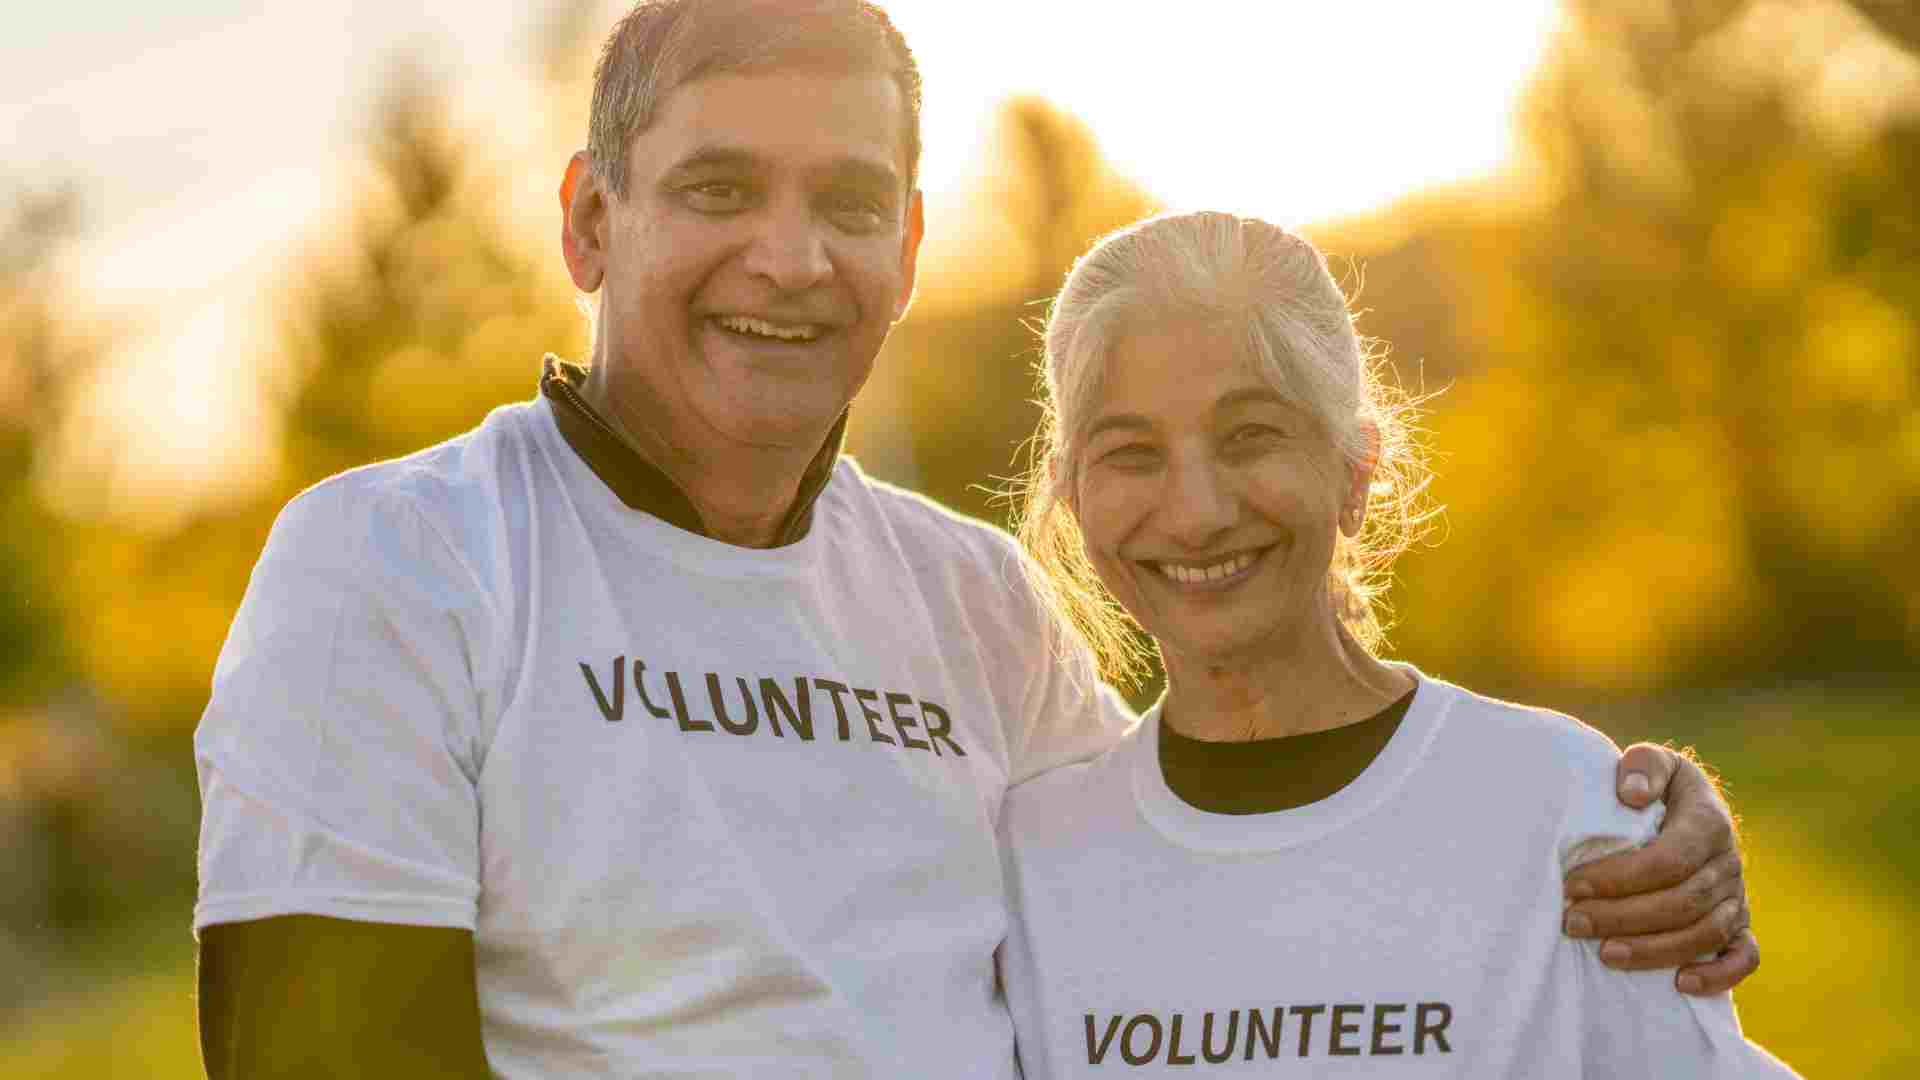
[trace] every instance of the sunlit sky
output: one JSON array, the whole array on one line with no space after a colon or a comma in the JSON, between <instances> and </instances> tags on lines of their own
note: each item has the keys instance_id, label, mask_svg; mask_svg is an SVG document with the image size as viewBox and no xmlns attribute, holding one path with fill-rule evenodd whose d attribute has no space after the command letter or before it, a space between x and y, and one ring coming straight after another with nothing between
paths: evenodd
<instances>
[{"instance_id":1,"label":"sunlit sky","mask_svg":"<svg viewBox=\"0 0 1920 1080\"><path fill-rule=\"evenodd\" d=\"M343 200L372 82L386 57L423 47L455 82L461 114L493 120L506 147L540 145L524 95L530 5L494 0L429 5L421 0L358 0L337 4L271 4L224 0L96 0L87 4L30 4L11 11L0 71L0 176L17 184L77 177L88 197L89 232L72 267L89 303L136 317L143 328L127 354L122 411L158 457L212 456L220 417L206 414L217 366L193 358L247 351L261 332L257 296L311 224ZM1512 109L1557 17L1555 0L1509 0L1469 8L1391 0L1296 3L1279 0L1192 0L1176 5L1083 0L895 0L887 5L919 56L927 88L924 173L934 231L972 173L994 104L1013 93L1039 93L1086 120L1114 164L1175 208L1218 207L1300 224L1365 210L1429 184L1492 172L1509 155ZM562 162L530 163L528 184L546 191Z\"/></svg>"}]
</instances>

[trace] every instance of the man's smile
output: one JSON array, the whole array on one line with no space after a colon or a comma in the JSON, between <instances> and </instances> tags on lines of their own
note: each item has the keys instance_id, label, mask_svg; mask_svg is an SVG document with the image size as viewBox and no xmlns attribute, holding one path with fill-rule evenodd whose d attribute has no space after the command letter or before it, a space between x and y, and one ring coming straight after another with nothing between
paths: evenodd
<instances>
[{"instance_id":1,"label":"man's smile","mask_svg":"<svg viewBox=\"0 0 1920 1080\"><path fill-rule=\"evenodd\" d=\"M779 322L747 315L716 315L710 320L719 328L732 335L756 341L797 343L808 343L816 340L829 331L830 327L819 323L805 322Z\"/></svg>"}]
</instances>

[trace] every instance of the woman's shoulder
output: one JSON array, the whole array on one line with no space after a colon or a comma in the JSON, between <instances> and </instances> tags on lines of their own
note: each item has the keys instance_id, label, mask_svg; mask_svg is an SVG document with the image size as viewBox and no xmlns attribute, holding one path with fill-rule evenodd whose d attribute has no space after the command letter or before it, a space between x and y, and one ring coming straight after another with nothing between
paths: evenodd
<instances>
[{"instance_id":1,"label":"woman's shoulder","mask_svg":"<svg viewBox=\"0 0 1920 1080\"><path fill-rule=\"evenodd\" d=\"M1561 859L1569 868L1594 856L1645 842L1656 833L1664 808L1658 803L1643 811L1621 804L1615 791L1619 748L1607 734L1564 712L1495 698L1422 675L1421 693L1432 693L1447 714L1442 744L1449 759L1480 776L1499 777L1493 789L1504 804L1540 807L1557 816Z\"/></svg>"},{"instance_id":2,"label":"woman's shoulder","mask_svg":"<svg viewBox=\"0 0 1920 1080\"><path fill-rule=\"evenodd\" d=\"M1501 752L1503 757L1523 757L1539 764L1556 762L1572 768L1604 767L1610 774L1619 754L1618 746L1607 734L1568 714L1554 709L1495 698L1420 672L1418 695L1432 695L1436 707L1446 710L1449 733Z\"/></svg>"}]
</instances>

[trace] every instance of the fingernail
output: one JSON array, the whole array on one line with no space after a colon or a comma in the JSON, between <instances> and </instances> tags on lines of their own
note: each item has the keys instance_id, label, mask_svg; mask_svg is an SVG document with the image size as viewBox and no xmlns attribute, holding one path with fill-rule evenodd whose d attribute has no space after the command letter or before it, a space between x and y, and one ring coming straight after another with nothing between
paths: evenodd
<instances>
[{"instance_id":1,"label":"fingernail","mask_svg":"<svg viewBox=\"0 0 1920 1080\"><path fill-rule=\"evenodd\" d=\"M1622 942L1614 941L1609 941L1601 947L1599 955L1603 963L1613 966L1623 965L1631 956L1631 949Z\"/></svg>"},{"instance_id":2,"label":"fingernail","mask_svg":"<svg viewBox=\"0 0 1920 1080\"><path fill-rule=\"evenodd\" d=\"M1649 779L1643 774L1635 772L1627 775L1622 783L1623 794L1631 798L1645 798L1651 795L1651 788Z\"/></svg>"},{"instance_id":3,"label":"fingernail","mask_svg":"<svg viewBox=\"0 0 1920 1080\"><path fill-rule=\"evenodd\" d=\"M1565 930L1568 935L1574 937L1586 937L1591 935L1593 931L1592 919L1584 913L1575 911L1568 914L1565 920Z\"/></svg>"},{"instance_id":4,"label":"fingernail","mask_svg":"<svg viewBox=\"0 0 1920 1080\"><path fill-rule=\"evenodd\" d=\"M1565 888L1565 895L1568 899L1577 901L1591 898L1594 894L1594 888L1589 882L1582 880L1569 882Z\"/></svg>"},{"instance_id":5,"label":"fingernail","mask_svg":"<svg viewBox=\"0 0 1920 1080\"><path fill-rule=\"evenodd\" d=\"M1686 993L1698 993L1702 988L1703 984L1699 976L1688 973L1681 973L1677 979L1677 986L1680 991Z\"/></svg>"}]
</instances>

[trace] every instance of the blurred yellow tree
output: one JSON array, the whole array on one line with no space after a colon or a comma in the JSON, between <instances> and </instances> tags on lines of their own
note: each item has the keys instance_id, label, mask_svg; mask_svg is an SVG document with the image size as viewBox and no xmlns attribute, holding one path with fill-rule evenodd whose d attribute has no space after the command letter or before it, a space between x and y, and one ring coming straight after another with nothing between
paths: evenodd
<instances>
[{"instance_id":1,"label":"blurred yellow tree","mask_svg":"<svg viewBox=\"0 0 1920 1080\"><path fill-rule=\"evenodd\" d=\"M903 433L908 453L890 469L876 470L964 512L1003 523L1007 509L992 492L1020 466L1020 451L1038 423L1035 374L1038 342L1034 328L1073 260L1099 236L1154 211L1154 198L1106 162L1091 131L1081 121L1044 100L1018 97L1000 107L990 154L992 168L976 191L965 223L975 238L991 237L1001 272L974 282L945 276L951 294L923 298L888 339L871 391L854 409L852 448L881 441L874 428Z\"/></svg>"},{"instance_id":2,"label":"blurred yellow tree","mask_svg":"<svg viewBox=\"0 0 1920 1080\"><path fill-rule=\"evenodd\" d=\"M533 394L543 351L581 348L583 321L499 218L494 178L474 165L472 136L447 124L441 92L415 64L394 65L374 109L368 170L354 209L327 243L295 263L280 295L281 352L256 366L252 375L280 388L278 475L251 501L202 509L162 534L144 533L109 523L89 523L79 534L72 560L91 569L66 588L83 668L113 701L130 729L175 739L192 728L209 688L213 662L274 515L291 494L334 472L424 447L475 425L491 407Z\"/></svg>"},{"instance_id":3,"label":"blurred yellow tree","mask_svg":"<svg viewBox=\"0 0 1920 1080\"><path fill-rule=\"evenodd\" d=\"M1395 637L1407 653L1494 685L1544 684L1622 690L1737 678L1911 672L1920 648L1920 571L1909 534L1920 513L1920 182L1920 65L1841 3L1570 4L1574 25L1559 39L1522 118L1537 194L1487 211L1480 195L1437 196L1407 207L1404 239L1370 257L1367 329L1392 341L1404 366L1430 359L1426 381L1457 379L1432 416L1451 534L1444 546L1408 561L1404 594L1413 616Z\"/></svg>"}]
</instances>

